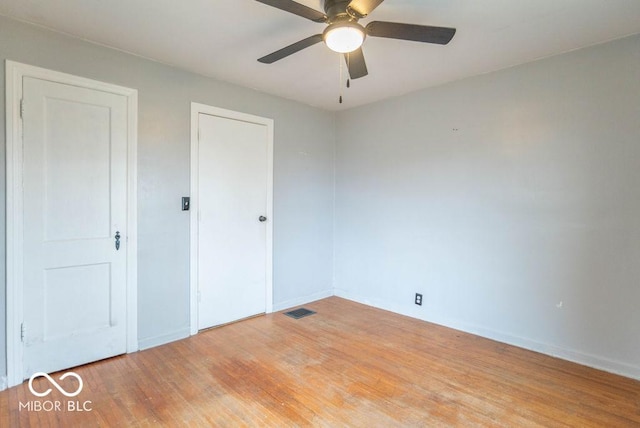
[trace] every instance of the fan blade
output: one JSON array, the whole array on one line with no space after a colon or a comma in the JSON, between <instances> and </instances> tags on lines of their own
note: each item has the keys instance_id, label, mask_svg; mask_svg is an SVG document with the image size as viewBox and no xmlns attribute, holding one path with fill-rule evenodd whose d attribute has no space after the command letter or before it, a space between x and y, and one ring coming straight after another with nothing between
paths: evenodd
<instances>
[{"instance_id":1,"label":"fan blade","mask_svg":"<svg viewBox=\"0 0 640 428\"><path fill-rule=\"evenodd\" d=\"M319 11L298 3L291 0L256 0L256 1L282 10L316 22L323 23L327 22L327 16Z\"/></svg>"},{"instance_id":2,"label":"fan blade","mask_svg":"<svg viewBox=\"0 0 640 428\"><path fill-rule=\"evenodd\" d=\"M456 33L456 28L438 27L426 26L410 24L376 21L372 21L366 27L367 35L376 37L391 38L414 41L438 44L447 45Z\"/></svg>"},{"instance_id":3,"label":"fan blade","mask_svg":"<svg viewBox=\"0 0 640 428\"><path fill-rule=\"evenodd\" d=\"M352 0L350 4L348 5L348 9L358 15L358 18L363 18L370 14L373 10L379 6L384 0Z\"/></svg>"},{"instance_id":4,"label":"fan blade","mask_svg":"<svg viewBox=\"0 0 640 428\"><path fill-rule=\"evenodd\" d=\"M322 34L317 34L292 44L288 46L270 54L257 60L262 63L269 64L284 58L313 45L322 41Z\"/></svg>"},{"instance_id":5,"label":"fan blade","mask_svg":"<svg viewBox=\"0 0 640 428\"><path fill-rule=\"evenodd\" d=\"M351 79L357 79L368 75L368 72L362 49L360 48L352 52L344 54L347 64L349 72Z\"/></svg>"}]
</instances>

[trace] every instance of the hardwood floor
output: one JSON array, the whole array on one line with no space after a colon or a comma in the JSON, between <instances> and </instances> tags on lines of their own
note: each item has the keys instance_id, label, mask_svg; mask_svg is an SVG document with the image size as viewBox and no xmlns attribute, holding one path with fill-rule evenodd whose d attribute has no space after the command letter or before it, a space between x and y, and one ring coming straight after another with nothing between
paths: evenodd
<instances>
[{"instance_id":1,"label":"hardwood floor","mask_svg":"<svg viewBox=\"0 0 640 428\"><path fill-rule=\"evenodd\" d=\"M137 353L98 362L74 369L84 380L84 388L77 397L67 398L55 389L48 397L36 398L31 394L26 383L0 393L0 426L232 426L360 426L364 427L419 426L480 426L609 427L640 426L640 382L337 298L333 297L304 306L318 313L296 321L279 313L254 318L201 333L194 337ZM30 411L23 407L33 400L61 402L61 411ZM36 391L43 391L52 386L40 377L34 384ZM77 407L89 401L84 412L68 411L69 400ZM68 379L61 382L69 390L76 389L74 381Z\"/></svg>"}]
</instances>

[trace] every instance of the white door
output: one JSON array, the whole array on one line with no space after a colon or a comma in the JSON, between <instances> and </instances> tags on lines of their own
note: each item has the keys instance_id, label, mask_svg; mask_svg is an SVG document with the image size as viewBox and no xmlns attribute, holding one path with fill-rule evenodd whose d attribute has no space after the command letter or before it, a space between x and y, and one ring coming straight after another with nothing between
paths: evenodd
<instances>
[{"instance_id":1,"label":"white door","mask_svg":"<svg viewBox=\"0 0 640 428\"><path fill-rule=\"evenodd\" d=\"M268 127L263 124L200 113L198 118L199 126L198 159L198 207L199 211L198 234L198 328L202 329L227 323L265 312L267 292L267 250L266 246L267 218L268 150Z\"/></svg>"},{"instance_id":2,"label":"white door","mask_svg":"<svg viewBox=\"0 0 640 428\"><path fill-rule=\"evenodd\" d=\"M23 377L27 378L35 372L52 372L127 352L126 339L127 167L127 100L125 96L33 78L25 77L23 81L23 184L24 218L23 261L24 340L23 351ZM116 249L116 234L121 238Z\"/></svg>"}]
</instances>

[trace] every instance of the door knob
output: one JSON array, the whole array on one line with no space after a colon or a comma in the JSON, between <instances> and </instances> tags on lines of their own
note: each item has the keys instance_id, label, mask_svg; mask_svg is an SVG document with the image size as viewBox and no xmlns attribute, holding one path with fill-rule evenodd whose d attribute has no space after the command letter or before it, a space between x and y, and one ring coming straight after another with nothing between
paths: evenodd
<instances>
[{"instance_id":1,"label":"door knob","mask_svg":"<svg viewBox=\"0 0 640 428\"><path fill-rule=\"evenodd\" d=\"M115 238L115 246L116 250L119 250L120 246L120 240L121 236L119 231L117 231L114 238Z\"/></svg>"},{"instance_id":2,"label":"door knob","mask_svg":"<svg viewBox=\"0 0 640 428\"><path fill-rule=\"evenodd\" d=\"M260 222L264 222L268 219L264 216L260 216L259 219Z\"/></svg>"}]
</instances>

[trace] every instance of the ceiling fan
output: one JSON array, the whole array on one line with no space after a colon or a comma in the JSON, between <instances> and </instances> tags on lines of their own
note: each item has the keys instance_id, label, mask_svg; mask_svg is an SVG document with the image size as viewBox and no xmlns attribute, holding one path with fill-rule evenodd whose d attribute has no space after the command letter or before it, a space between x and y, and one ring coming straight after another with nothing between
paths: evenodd
<instances>
[{"instance_id":1,"label":"ceiling fan","mask_svg":"<svg viewBox=\"0 0 640 428\"><path fill-rule=\"evenodd\" d=\"M344 54L351 79L361 78L368 74L367 68L361 46L367 36L389 38L445 45L449 43L456 32L456 28L438 27L379 21L370 22L364 27L357 21L367 16L385 0L324 0L324 13L291 0L256 0L259 2L294 14L318 23L328 24L323 33L314 35L258 59L262 63L270 64L322 41L332 50Z\"/></svg>"}]
</instances>

